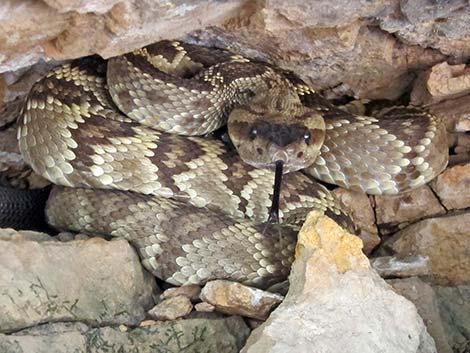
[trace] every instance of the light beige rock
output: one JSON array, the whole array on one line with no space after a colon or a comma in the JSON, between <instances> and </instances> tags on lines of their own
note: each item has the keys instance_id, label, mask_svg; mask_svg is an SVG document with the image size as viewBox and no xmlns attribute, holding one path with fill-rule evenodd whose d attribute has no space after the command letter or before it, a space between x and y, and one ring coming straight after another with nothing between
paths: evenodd
<instances>
[{"instance_id":1,"label":"light beige rock","mask_svg":"<svg viewBox=\"0 0 470 353\"><path fill-rule=\"evenodd\" d=\"M272 61L277 65L295 72L316 90L341 85L345 88L342 93L351 96L373 99L395 99L399 97L414 78L410 74L410 69L426 68L445 59L440 53L417 46L404 46L391 35L369 25L361 20L349 21L354 16L344 11L345 1L340 1L335 6L330 2L315 6L304 6L305 11L299 11L299 2L258 2L254 2L235 18L228 21L221 27L209 28L191 35L199 43L233 49L243 55ZM323 7L332 8L335 19L347 17L339 27L335 25L336 20L331 21L331 26L320 25L307 27L295 17L299 12L303 12L302 18L309 17L317 18ZM323 22L330 22L331 17L323 17ZM376 55L363 55L373 51Z\"/></svg>"},{"instance_id":2,"label":"light beige rock","mask_svg":"<svg viewBox=\"0 0 470 353\"><path fill-rule=\"evenodd\" d=\"M409 254L420 255L429 257L433 283L443 285L470 284L470 259L469 255L470 251L470 212L457 214L423 220L408 227L397 233L389 240L385 243L385 247L393 251L397 257L408 256Z\"/></svg>"},{"instance_id":3,"label":"light beige rock","mask_svg":"<svg viewBox=\"0 0 470 353\"><path fill-rule=\"evenodd\" d=\"M431 186L442 202L447 209L461 209L470 207L470 163L463 165L456 165L447 169L435 179Z\"/></svg>"},{"instance_id":4,"label":"light beige rock","mask_svg":"<svg viewBox=\"0 0 470 353\"><path fill-rule=\"evenodd\" d=\"M379 236L376 224L374 211L371 204L368 196L364 192L347 190L343 188L336 188L333 192L340 200L344 205L353 219L355 223L361 230L359 236L362 240L364 245L363 250L367 255L379 244L381 240Z\"/></svg>"},{"instance_id":5,"label":"light beige rock","mask_svg":"<svg viewBox=\"0 0 470 353\"><path fill-rule=\"evenodd\" d=\"M470 93L470 69L463 64L459 65L450 65L445 61L434 66L430 69L420 75L420 76L414 84L414 88L411 97L411 103L415 105L428 105L439 102L443 100L453 99Z\"/></svg>"},{"instance_id":6,"label":"light beige rock","mask_svg":"<svg viewBox=\"0 0 470 353\"><path fill-rule=\"evenodd\" d=\"M211 312L215 311L215 306L206 302L201 302L194 305L195 310L199 312Z\"/></svg>"},{"instance_id":7,"label":"light beige rock","mask_svg":"<svg viewBox=\"0 0 470 353\"><path fill-rule=\"evenodd\" d=\"M198 1L184 2L180 1L126 0L119 1L115 0L98 1L94 0L82 0L78 1L62 0L33 1L28 0L5 0L0 5L0 54L0 72L13 70L33 64L41 59L70 59L97 53L106 58L129 51L168 37L175 38L180 37L193 30L219 24L235 15L244 2L235 0L222 2L214 1Z\"/></svg>"},{"instance_id":8,"label":"light beige rock","mask_svg":"<svg viewBox=\"0 0 470 353\"><path fill-rule=\"evenodd\" d=\"M207 283L202 289L200 296L202 300L212 305L220 312L233 315L239 315L262 320L266 318L272 309L282 301L283 296L243 285L239 283L222 280L216 280Z\"/></svg>"},{"instance_id":9,"label":"light beige rock","mask_svg":"<svg viewBox=\"0 0 470 353\"><path fill-rule=\"evenodd\" d=\"M185 296L179 295L168 298L162 301L152 308L147 314L154 320L161 321L174 320L188 315L192 311L193 307L190 300Z\"/></svg>"},{"instance_id":10,"label":"light beige rock","mask_svg":"<svg viewBox=\"0 0 470 353\"><path fill-rule=\"evenodd\" d=\"M427 184L421 187L403 194L390 196L375 196L375 208L378 225L394 225L407 222L413 222L426 217L434 216L444 214L446 211Z\"/></svg>"},{"instance_id":11,"label":"light beige rock","mask_svg":"<svg viewBox=\"0 0 470 353\"><path fill-rule=\"evenodd\" d=\"M453 353L448 341L443 322L440 316L437 299L433 289L430 285L415 277L410 278L389 280L387 282L393 287L394 291L403 296L415 304L416 307L426 326L429 333L434 339L438 353Z\"/></svg>"},{"instance_id":12,"label":"light beige rock","mask_svg":"<svg viewBox=\"0 0 470 353\"><path fill-rule=\"evenodd\" d=\"M146 311L153 305L152 292L155 288L155 279L143 269L135 251L125 240L107 241L96 237L85 241L72 241L66 242L42 240L36 241L30 236L18 234L0 236L0 332L15 331L25 327L53 321L84 321L95 325L112 324L124 324L135 325L144 318Z\"/></svg>"},{"instance_id":13,"label":"light beige rock","mask_svg":"<svg viewBox=\"0 0 470 353\"><path fill-rule=\"evenodd\" d=\"M239 0L219 1L193 1L107 0L102 2L94 0L49 0L42 2L27 0L6 0L0 6L0 53L0 72L9 71L28 66L42 59L66 60L96 53L106 58L124 53L162 39L172 39L184 37L211 45L215 44L247 55L270 60L279 65L297 72L317 89L321 88L343 86L345 94L370 98L398 98L415 77L411 71L426 68L444 60L445 56L434 50L424 49L425 45L406 45L391 35L370 24L368 18L379 18L397 6L399 0L370 2L361 0L352 2L336 1L310 3L303 1L291 1L248 2ZM376 55L363 55L373 51Z\"/></svg>"},{"instance_id":14,"label":"light beige rock","mask_svg":"<svg viewBox=\"0 0 470 353\"><path fill-rule=\"evenodd\" d=\"M195 301L199 299L199 295L201 290L201 287L197 285L188 285L184 286L166 289L160 296L160 299L166 299L178 296L184 296L191 300L191 301Z\"/></svg>"},{"instance_id":15,"label":"light beige rock","mask_svg":"<svg viewBox=\"0 0 470 353\"><path fill-rule=\"evenodd\" d=\"M435 346L413 304L393 291L375 272L370 266L367 258L362 252L362 244L358 238L346 232L330 219L315 212L311 212L300 233L296 253L296 257L290 277L290 289L283 303L273 312L265 323L253 331L242 353L268 353L354 352L369 353L436 352Z\"/></svg>"},{"instance_id":16,"label":"light beige rock","mask_svg":"<svg viewBox=\"0 0 470 353\"><path fill-rule=\"evenodd\" d=\"M394 256L384 256L371 259L371 265L381 277L386 278L401 277L424 276L431 274L429 259L427 256L416 255L412 255L402 258L398 258Z\"/></svg>"},{"instance_id":17,"label":"light beige rock","mask_svg":"<svg viewBox=\"0 0 470 353\"><path fill-rule=\"evenodd\" d=\"M242 318L238 317L225 317L213 314L206 314L204 316L165 322L161 321L148 322L146 326L123 330L118 327L105 327L91 328L81 323L57 323L41 325L33 328L20 331L10 335L0 334L0 353L115 353L119 352L128 353L186 352L225 353L236 353L240 351L250 331Z\"/></svg>"}]
</instances>

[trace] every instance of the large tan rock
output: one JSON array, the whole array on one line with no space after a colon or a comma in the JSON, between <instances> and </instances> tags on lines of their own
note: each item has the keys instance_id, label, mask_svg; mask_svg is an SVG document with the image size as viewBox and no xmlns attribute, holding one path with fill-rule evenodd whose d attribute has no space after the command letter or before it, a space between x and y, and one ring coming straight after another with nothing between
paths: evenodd
<instances>
[{"instance_id":1,"label":"large tan rock","mask_svg":"<svg viewBox=\"0 0 470 353\"><path fill-rule=\"evenodd\" d=\"M426 185L421 187L399 195L375 196L377 225L384 226L396 225L400 223L413 222L426 217L444 214L446 210L440 203L430 188Z\"/></svg>"},{"instance_id":2,"label":"large tan rock","mask_svg":"<svg viewBox=\"0 0 470 353\"><path fill-rule=\"evenodd\" d=\"M395 234L390 240L385 243L385 247L392 250L398 256L405 256L409 254L421 255L429 257L432 279L435 284L445 285L470 284L470 259L469 255L470 251L470 212L457 214L423 220L410 226Z\"/></svg>"},{"instance_id":3,"label":"large tan rock","mask_svg":"<svg viewBox=\"0 0 470 353\"><path fill-rule=\"evenodd\" d=\"M373 98L395 98L401 95L414 78L412 70L423 69L446 59L444 55L420 45L405 45L392 35L370 24L366 18L378 18L396 7L399 1L319 1L310 3L301 0L260 2L239 0L219 1L193 1L107 0L102 2L94 0L49 0L45 1L21 0L5 0L0 6L0 72L10 71L33 64L41 59L66 60L96 53L106 58L124 53L162 39L184 38L202 43L229 48L246 55L272 61L281 66L295 71L316 88L338 87L338 93ZM375 55L365 55L371 52Z\"/></svg>"},{"instance_id":4,"label":"large tan rock","mask_svg":"<svg viewBox=\"0 0 470 353\"><path fill-rule=\"evenodd\" d=\"M44 239L45 234L37 239L33 232L19 233L1 230L0 235L0 332L14 331L42 323L61 321L84 321L95 325L112 324L126 324L135 325L143 319L146 311L153 305L152 294L155 287L155 279L141 267L139 258L133 248L125 240L107 241L100 238L94 238L84 241L59 242L52 239Z\"/></svg>"},{"instance_id":5,"label":"large tan rock","mask_svg":"<svg viewBox=\"0 0 470 353\"><path fill-rule=\"evenodd\" d=\"M440 175L435 180L431 185L435 193L437 194L441 201L447 209L461 209L470 207L470 163L463 165L457 165L447 169Z\"/></svg>"},{"instance_id":6,"label":"large tan rock","mask_svg":"<svg viewBox=\"0 0 470 353\"><path fill-rule=\"evenodd\" d=\"M341 188L336 188L333 192L343 204L360 230L359 236L363 242L363 249L366 254L368 254L379 244L381 240L378 233L374 211L370 202L368 195L361 191L354 191Z\"/></svg>"},{"instance_id":7,"label":"large tan rock","mask_svg":"<svg viewBox=\"0 0 470 353\"><path fill-rule=\"evenodd\" d=\"M315 212L311 212L299 235L299 241L290 278L290 289L283 303L273 312L265 323L254 330L242 352L246 353L331 352L391 353L412 352L436 352L433 340L429 335L413 304L395 293L371 268L368 260L362 252L362 243L356 236L349 234L330 219Z\"/></svg>"},{"instance_id":8,"label":"large tan rock","mask_svg":"<svg viewBox=\"0 0 470 353\"><path fill-rule=\"evenodd\" d=\"M57 323L41 325L33 328L20 331L10 335L0 334L0 352L6 353L132 353L181 352L230 353L237 353L243 345L250 331L242 318L238 317L225 317L213 314L206 314L181 320L162 322L149 322L144 326L135 328L119 327L101 327L93 328L81 323Z\"/></svg>"},{"instance_id":9,"label":"large tan rock","mask_svg":"<svg viewBox=\"0 0 470 353\"><path fill-rule=\"evenodd\" d=\"M32 0L5 0L0 5L0 72L9 71L33 64L40 59L71 59L96 53L105 57L109 57L132 50L170 36L174 38L180 37L193 30L220 23L236 14L243 2L239 0L225 1L190 1L116 0L97 1L93 0L83 0L77 1L61 0L36 1Z\"/></svg>"}]
</instances>

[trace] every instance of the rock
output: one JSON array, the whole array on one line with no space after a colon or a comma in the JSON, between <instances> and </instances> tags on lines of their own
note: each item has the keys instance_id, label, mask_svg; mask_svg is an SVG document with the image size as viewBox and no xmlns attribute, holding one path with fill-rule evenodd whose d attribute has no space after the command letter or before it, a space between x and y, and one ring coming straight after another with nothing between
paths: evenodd
<instances>
[{"instance_id":1,"label":"rock","mask_svg":"<svg viewBox=\"0 0 470 353\"><path fill-rule=\"evenodd\" d=\"M450 65L446 62L442 62L432 67L432 68L421 74L415 82L411 97L411 103L414 105L428 105L440 102L440 101L453 99L470 93L470 69L467 69L465 65Z\"/></svg>"},{"instance_id":2,"label":"rock","mask_svg":"<svg viewBox=\"0 0 470 353\"><path fill-rule=\"evenodd\" d=\"M196 301L199 299L199 295L201 290L201 287L197 285L185 285L185 286L170 288L166 289L160 296L160 299L166 299L178 296L184 296L191 300L192 301Z\"/></svg>"},{"instance_id":3,"label":"rock","mask_svg":"<svg viewBox=\"0 0 470 353\"><path fill-rule=\"evenodd\" d=\"M188 38L202 44L227 48L246 56L264 60L268 60L281 67L295 72L316 90L339 86L343 86L342 95L372 99L397 99L409 85L414 77L410 74L412 70L423 69L444 60L444 56L436 51L416 46L404 45L391 35L361 20L351 20L352 16L345 16L345 1L326 2L321 6L317 1L316 6L300 6L300 1L290 2L253 2L236 17L219 27L212 27L190 34ZM308 26L296 17L298 13L302 12L302 18L318 17L322 7L336 9L334 17L323 17L321 24L310 21ZM330 18L346 18L343 25L338 26ZM363 54L372 51L377 54L373 56ZM325 27L325 22L331 24Z\"/></svg>"},{"instance_id":4,"label":"rock","mask_svg":"<svg viewBox=\"0 0 470 353\"><path fill-rule=\"evenodd\" d=\"M124 324L135 325L143 319L146 311L153 305L152 292L155 288L155 279L144 270L134 249L125 240L108 241L98 238L94 238L84 241L72 241L66 242L42 240L38 241L18 233L13 236L3 233L0 239L0 332L15 331L25 327L53 321L83 321L94 325L115 324Z\"/></svg>"},{"instance_id":5,"label":"rock","mask_svg":"<svg viewBox=\"0 0 470 353\"><path fill-rule=\"evenodd\" d=\"M195 306L194 307L196 311L201 312L212 312L215 310L215 306L206 302L202 302L195 304Z\"/></svg>"},{"instance_id":6,"label":"rock","mask_svg":"<svg viewBox=\"0 0 470 353\"><path fill-rule=\"evenodd\" d=\"M470 283L470 258L468 255L470 251L470 233L468 225L470 224L470 212L434 218L430 218L411 225L396 234L384 244L385 248L392 250L398 257L406 256L410 254L426 256L429 257L431 267L433 283L441 285L466 284Z\"/></svg>"},{"instance_id":7,"label":"rock","mask_svg":"<svg viewBox=\"0 0 470 353\"><path fill-rule=\"evenodd\" d=\"M426 217L434 216L444 214L446 211L439 201L428 186L424 184L424 186L403 194L382 196L375 196L375 208L377 220L377 224L381 227L400 224L398 223L413 222Z\"/></svg>"},{"instance_id":8,"label":"rock","mask_svg":"<svg viewBox=\"0 0 470 353\"><path fill-rule=\"evenodd\" d=\"M468 352L470 348L470 285L461 285L456 287L434 286L442 319L443 319L449 342L454 349L454 352L463 353Z\"/></svg>"},{"instance_id":9,"label":"rock","mask_svg":"<svg viewBox=\"0 0 470 353\"><path fill-rule=\"evenodd\" d=\"M356 225L360 228L360 232L359 236L363 242L363 250L365 254L369 254L380 242L381 240L379 236L376 224L374 211L372 207L368 196L364 192L347 190L343 188L336 188L333 192L343 204L353 219Z\"/></svg>"},{"instance_id":10,"label":"rock","mask_svg":"<svg viewBox=\"0 0 470 353\"><path fill-rule=\"evenodd\" d=\"M431 184L432 188L446 208L450 210L453 209L461 209L470 207L470 163L463 165L456 165L447 169L434 180Z\"/></svg>"},{"instance_id":11,"label":"rock","mask_svg":"<svg viewBox=\"0 0 470 353\"><path fill-rule=\"evenodd\" d=\"M5 353L88 353L87 348L87 336L86 334L89 329L84 323L56 323L37 326L33 328L23 330L10 335L0 334L0 352Z\"/></svg>"},{"instance_id":12,"label":"rock","mask_svg":"<svg viewBox=\"0 0 470 353\"><path fill-rule=\"evenodd\" d=\"M60 1L50 0L43 2L5 0L0 6L0 20L2 24L0 31L0 51L2 55L0 62L0 72L9 71L33 64L41 59L53 59L60 60L81 57L96 53L106 58L144 46L168 36L177 38L193 30L220 23L236 14L241 6L243 1L194 1L190 3L176 1L122 0L124 1L110 0L105 1L87 0L76 1L64 0Z\"/></svg>"},{"instance_id":13,"label":"rock","mask_svg":"<svg viewBox=\"0 0 470 353\"><path fill-rule=\"evenodd\" d=\"M182 295L171 297L162 301L152 308L148 313L151 318L158 321L174 320L188 315L192 312L193 306L189 298Z\"/></svg>"},{"instance_id":14,"label":"rock","mask_svg":"<svg viewBox=\"0 0 470 353\"><path fill-rule=\"evenodd\" d=\"M262 320L266 319L272 309L282 301L283 296L243 285L239 283L222 280L216 280L207 283L203 288L200 295L201 300L207 302L215 307L217 311L228 314L235 315L239 315Z\"/></svg>"},{"instance_id":15,"label":"rock","mask_svg":"<svg viewBox=\"0 0 470 353\"><path fill-rule=\"evenodd\" d=\"M192 41L229 48L248 56L270 60L274 63L297 72L317 89L342 86L347 95L371 98L396 98L402 94L414 78L412 71L426 68L447 58L436 50L425 49L426 45L407 45L389 33L370 23L370 18L375 18L385 24L393 19L390 14L398 7L399 0L370 2L362 0L346 3L340 0L311 3L300 1L285 2L281 1L251 2L236 0L222 1L194 1L190 3L176 1L122 0L109 0L102 2L91 0L72 1L68 0L36 2L25 0L8 0L0 5L2 27L0 31L0 50L3 55L0 61L0 72L11 71L34 64L42 59L66 60L97 53L105 58L124 53L162 39L185 38ZM376 52L373 56L363 54L372 51Z\"/></svg>"},{"instance_id":16,"label":"rock","mask_svg":"<svg viewBox=\"0 0 470 353\"><path fill-rule=\"evenodd\" d=\"M451 347L448 342L443 322L440 315L436 296L432 287L416 277L411 277L411 278L388 280L387 283L389 283L397 293L403 296L415 304L419 314L423 319L429 333L433 338L436 344L437 352L442 353L453 353Z\"/></svg>"},{"instance_id":17,"label":"rock","mask_svg":"<svg viewBox=\"0 0 470 353\"><path fill-rule=\"evenodd\" d=\"M394 256L384 256L371 259L371 265L381 277L386 278L401 277L424 276L429 275L431 272L428 256L413 255L402 258L398 258Z\"/></svg>"},{"instance_id":18,"label":"rock","mask_svg":"<svg viewBox=\"0 0 470 353\"><path fill-rule=\"evenodd\" d=\"M32 329L20 331L12 335L0 335L0 352L5 353L94 353L117 352L149 353L158 352L177 352L236 353L241 349L250 331L248 327L240 317L223 317L216 315L212 315L205 317L187 319L169 322L155 322L150 325L129 330L123 332L117 327L110 327L90 328L83 324L77 323L59 323L42 325Z\"/></svg>"},{"instance_id":19,"label":"rock","mask_svg":"<svg viewBox=\"0 0 470 353\"><path fill-rule=\"evenodd\" d=\"M300 232L296 253L296 257L290 277L290 289L283 303L273 312L265 323L253 331L242 352L246 353L279 352L356 352L367 353L436 352L433 340L429 335L413 304L393 291L377 274L370 266L367 258L362 252L360 240L355 236L349 234L330 219L317 212L311 212Z\"/></svg>"},{"instance_id":20,"label":"rock","mask_svg":"<svg viewBox=\"0 0 470 353\"><path fill-rule=\"evenodd\" d=\"M468 49L470 42L468 34L470 10L464 0L437 2L430 0L416 0L410 1L402 0L400 1L394 1L380 14L378 19L380 28L388 32L392 33L406 43L418 44L424 47L438 48L442 53L455 57L461 61L465 61L469 54Z\"/></svg>"}]
</instances>

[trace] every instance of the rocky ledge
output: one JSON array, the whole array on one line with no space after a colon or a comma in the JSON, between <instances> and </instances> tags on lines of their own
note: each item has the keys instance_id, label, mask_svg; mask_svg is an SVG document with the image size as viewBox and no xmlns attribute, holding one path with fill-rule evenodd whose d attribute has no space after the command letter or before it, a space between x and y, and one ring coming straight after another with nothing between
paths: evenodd
<instances>
[{"instance_id":1,"label":"rocky ledge","mask_svg":"<svg viewBox=\"0 0 470 353\"><path fill-rule=\"evenodd\" d=\"M470 351L470 215L470 72L468 66L470 39L470 8L466 1L393 0L365 1L258 1L42 0L4 0L0 5L0 184L40 187L48 183L26 167L17 148L15 123L23 100L34 82L58 62L94 54L108 58L163 39L177 39L223 48L291 70L329 98L344 103L359 97L358 110L368 109L367 103L373 100L393 100L397 103L423 105L446 122L450 155L449 167L431 183L411 192L391 197L373 196L338 188L333 191L349 209L361 229L361 242L318 214L312 215L302 230L288 293L286 283L268 292L225 281L214 281L202 287L159 288L154 278L142 269L134 249L124 240L109 240L67 233L57 235L0 229L0 353L71 352L239 352L245 344L244 352L308 352L365 351L462 353Z\"/></svg>"}]
</instances>

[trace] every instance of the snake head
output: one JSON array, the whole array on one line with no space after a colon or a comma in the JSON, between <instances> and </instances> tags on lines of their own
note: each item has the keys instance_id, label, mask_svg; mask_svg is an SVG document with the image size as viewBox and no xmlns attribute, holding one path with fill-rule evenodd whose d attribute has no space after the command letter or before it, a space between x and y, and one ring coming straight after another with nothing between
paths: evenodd
<instances>
[{"instance_id":1,"label":"snake head","mask_svg":"<svg viewBox=\"0 0 470 353\"><path fill-rule=\"evenodd\" d=\"M285 111L268 111L247 106L243 106L232 110L228 120L228 130L230 137L240 156L244 162L257 168L275 169L276 161L283 161L285 173L296 171L308 167L313 164L319 153L325 137L325 124L321 115L317 112L304 107L292 108Z\"/></svg>"}]
</instances>

